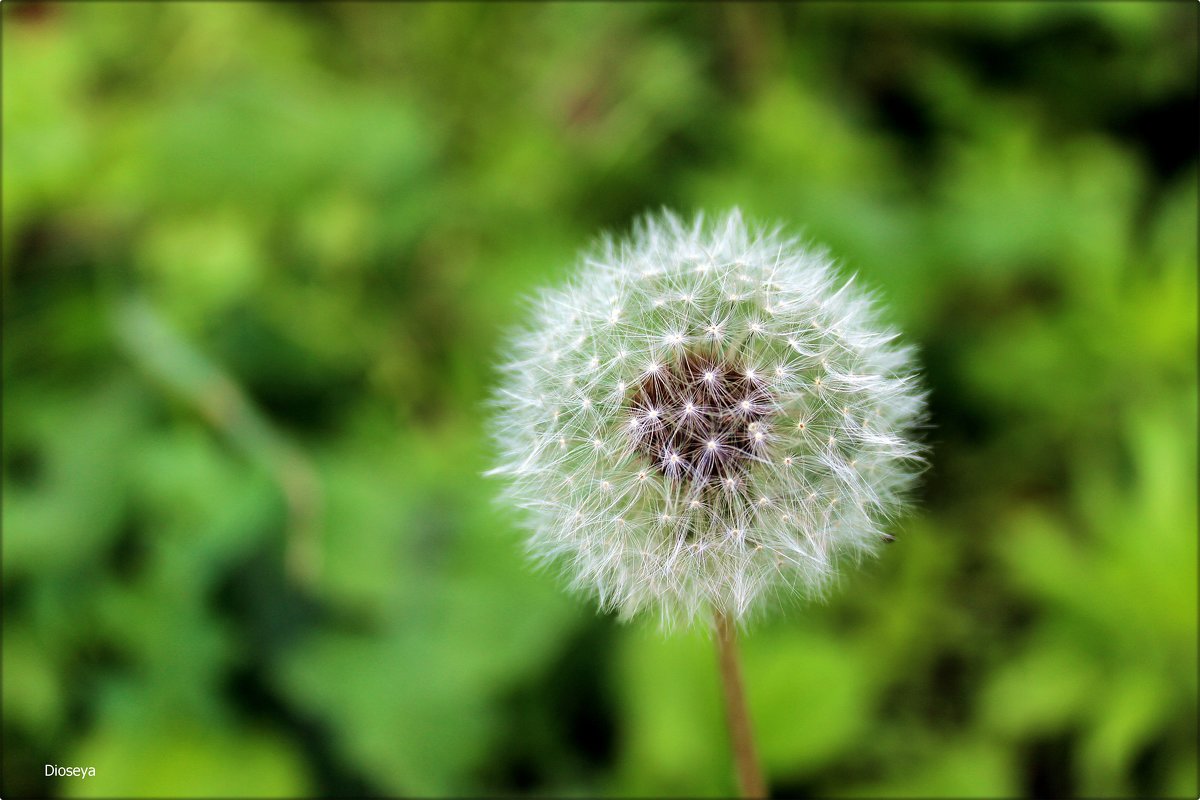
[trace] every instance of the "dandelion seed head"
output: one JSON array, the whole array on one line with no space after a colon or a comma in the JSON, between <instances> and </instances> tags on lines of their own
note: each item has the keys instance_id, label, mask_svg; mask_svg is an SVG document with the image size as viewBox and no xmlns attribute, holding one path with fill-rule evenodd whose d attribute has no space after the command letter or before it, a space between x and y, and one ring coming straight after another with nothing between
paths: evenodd
<instances>
[{"instance_id":1,"label":"dandelion seed head","mask_svg":"<svg viewBox=\"0 0 1200 800\"><path fill-rule=\"evenodd\" d=\"M753 229L735 211L715 219L686 220L667 213L643 219L627 240L604 240L585 256L568 284L539 294L529 325L512 337L496 397L493 430L507 499L524 511L531 554L562 569L570 584L626 618L649 612L669 628L707 618L714 609L739 618L771 606L771 599L820 594L843 562L871 552L888 537L883 526L899 512L921 466L921 449L912 436L924 413L924 398L916 379L912 355L881 322L871 297L841 278L828 256L777 230Z\"/></svg>"}]
</instances>

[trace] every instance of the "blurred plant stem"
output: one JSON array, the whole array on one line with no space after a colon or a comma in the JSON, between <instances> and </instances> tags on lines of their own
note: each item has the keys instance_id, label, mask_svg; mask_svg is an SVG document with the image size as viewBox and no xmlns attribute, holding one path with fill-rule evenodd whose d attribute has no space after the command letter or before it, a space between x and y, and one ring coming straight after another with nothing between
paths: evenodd
<instances>
[{"instance_id":1,"label":"blurred plant stem","mask_svg":"<svg viewBox=\"0 0 1200 800\"><path fill-rule=\"evenodd\" d=\"M744 798L767 798L767 792L756 750L746 702L737 650L735 627L726 614L717 610L715 614L715 622L719 665L725 702L731 749L738 777L740 796Z\"/></svg>"},{"instance_id":2,"label":"blurred plant stem","mask_svg":"<svg viewBox=\"0 0 1200 800\"><path fill-rule=\"evenodd\" d=\"M283 494L288 513L285 567L290 577L303 585L309 586L318 578L320 567L319 524L321 505L321 487L314 468L305 455L279 433L253 404L238 384L188 342L144 299L134 298L118 303L114 310L114 326L119 345L151 378L194 410L215 430L268 472Z\"/></svg>"}]
</instances>

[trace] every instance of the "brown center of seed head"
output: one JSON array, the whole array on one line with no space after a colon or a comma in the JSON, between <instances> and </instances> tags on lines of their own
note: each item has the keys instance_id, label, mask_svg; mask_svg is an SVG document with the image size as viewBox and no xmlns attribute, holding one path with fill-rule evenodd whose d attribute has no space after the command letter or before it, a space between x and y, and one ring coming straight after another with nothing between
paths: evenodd
<instances>
[{"instance_id":1,"label":"brown center of seed head","mask_svg":"<svg viewBox=\"0 0 1200 800\"><path fill-rule=\"evenodd\" d=\"M762 454L766 438L766 422L771 410L771 396L759 378L738 363L704 354L689 352L652 372L636 386L629 403L630 415L629 430L638 450L646 455L657 468L670 478L703 486L736 477L744 471L751 459Z\"/></svg>"}]
</instances>

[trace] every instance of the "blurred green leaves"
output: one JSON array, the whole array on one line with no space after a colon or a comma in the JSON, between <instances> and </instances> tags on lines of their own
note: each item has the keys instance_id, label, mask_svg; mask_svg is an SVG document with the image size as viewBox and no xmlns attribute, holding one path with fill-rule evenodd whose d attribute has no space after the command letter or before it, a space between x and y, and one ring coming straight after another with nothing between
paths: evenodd
<instances>
[{"instance_id":1,"label":"blurred green leaves","mask_svg":"<svg viewBox=\"0 0 1200 800\"><path fill-rule=\"evenodd\" d=\"M219 796L294 797L304 792L304 769L293 753L273 737L228 726L206 729L178 717L162 722L146 721L145 700L135 695L122 699L125 706L110 709L111 728L95 731L73 754L73 763L112 765L88 779L65 779L65 796L76 797L210 797ZM188 776L186 782L180 783L180 776Z\"/></svg>"},{"instance_id":2,"label":"blurred green leaves","mask_svg":"<svg viewBox=\"0 0 1200 800\"><path fill-rule=\"evenodd\" d=\"M326 465L330 497L324 592L347 622L313 635L288 656L279 679L302 705L330 721L338 747L380 784L422 796L468 791L465 775L486 756L487 743L502 732L491 705L499 691L533 667L539 654L553 653L570 620L569 607L552 581L529 575L514 552L513 542L498 534L481 474L482 463L471 439L425 441L417 434L399 449L405 460L368 444L352 448L355 463L340 455Z\"/></svg>"},{"instance_id":3,"label":"blurred green leaves","mask_svg":"<svg viewBox=\"0 0 1200 800\"><path fill-rule=\"evenodd\" d=\"M1010 564L1018 582L1041 599L1048 613L1024 654L997 671L986 696L985 712L995 726L1011 734L1057 732L1076 724L1088 731L1081 744L1082 773L1087 793L1136 790L1128 784L1121 786L1122 777L1165 722L1182 730L1194 724L1197 689L1196 675L1186 673L1196 656L1188 641L1196 629L1196 540L1178 533L1183 520L1196 517L1196 501L1190 485L1196 472L1195 450L1179 444L1176 421L1195 412L1195 394L1190 403L1142 412L1125 423L1133 479L1128 487L1113 483L1111 471L1089 463L1081 463L1074 519L1097 533L1094 540L1081 542L1070 533L1071 521L1016 517L1012 534L1019 548L999 554ZM1171 792L1183 792L1187 785L1171 786Z\"/></svg>"},{"instance_id":4,"label":"blurred green leaves","mask_svg":"<svg viewBox=\"0 0 1200 800\"><path fill-rule=\"evenodd\" d=\"M579 245L653 207L745 211L804 231L875 288L921 353L931 391L931 466L919 508L878 563L848 566L828 604L788 608L745 636L744 666L764 759L779 794L819 796L1196 795L1196 209L1194 9L1137 3L1033 4L742 5L604 4L20 4L3 11L3 608L4 796L250 796L522 793L720 796L732 790L711 642L701 634L672 638L598 617L524 562L514 519L494 504L484 420L498 338L539 285L562 279ZM96 779L45 779L44 763L95 765Z\"/></svg>"}]
</instances>

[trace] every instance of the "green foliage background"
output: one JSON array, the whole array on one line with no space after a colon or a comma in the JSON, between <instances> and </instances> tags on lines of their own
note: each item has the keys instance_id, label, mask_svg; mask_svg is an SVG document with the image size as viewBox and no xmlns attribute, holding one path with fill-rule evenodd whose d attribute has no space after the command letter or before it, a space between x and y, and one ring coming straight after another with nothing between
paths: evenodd
<instances>
[{"instance_id":1,"label":"green foliage background","mask_svg":"<svg viewBox=\"0 0 1200 800\"><path fill-rule=\"evenodd\" d=\"M483 417L500 332L522 314L521 296L565 275L579 246L664 204L687 212L740 205L750 217L801 227L883 293L895 321L920 348L932 395L931 466L915 511L881 560L847 572L827 604L795 607L756 626L745 641L745 669L764 760L781 796L1197 796L1196 4L475 4L7 3L3 11L3 796L511 795L722 795L733 791L711 645L702 634L662 638L650 623L620 626L526 567L513 521L493 505ZM45 764L95 766L95 779L45 779Z\"/></svg>"}]
</instances>

